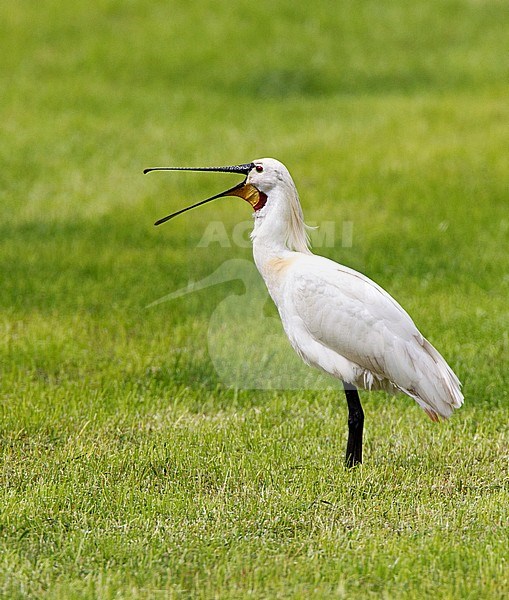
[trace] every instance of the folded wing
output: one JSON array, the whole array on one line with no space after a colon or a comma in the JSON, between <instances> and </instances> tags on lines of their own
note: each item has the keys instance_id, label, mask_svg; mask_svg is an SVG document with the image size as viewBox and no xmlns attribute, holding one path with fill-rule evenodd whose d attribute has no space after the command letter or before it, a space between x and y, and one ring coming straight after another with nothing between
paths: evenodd
<instances>
[{"instance_id":1,"label":"folded wing","mask_svg":"<svg viewBox=\"0 0 509 600\"><path fill-rule=\"evenodd\" d=\"M459 380L440 354L420 333L410 317L398 303L382 288L360 273L321 257L311 255L300 261L289 277L285 307L294 319L300 320L302 325L315 342L338 355L338 360L345 359L357 366L363 379L349 382L363 387L377 389L397 389L413 397L432 418L447 417L463 402Z\"/></svg>"}]
</instances>

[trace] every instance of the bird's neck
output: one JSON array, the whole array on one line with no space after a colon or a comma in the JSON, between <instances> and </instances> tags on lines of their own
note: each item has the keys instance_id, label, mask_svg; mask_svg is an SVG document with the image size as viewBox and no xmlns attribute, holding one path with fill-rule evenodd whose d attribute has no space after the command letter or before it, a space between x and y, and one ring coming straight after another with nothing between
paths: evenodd
<instances>
[{"instance_id":1,"label":"bird's neck","mask_svg":"<svg viewBox=\"0 0 509 600\"><path fill-rule=\"evenodd\" d=\"M253 240L253 256L258 270L263 274L266 265L272 261L286 258L295 253L296 252L291 251L285 243L278 242L272 239L265 239L261 235Z\"/></svg>"},{"instance_id":2,"label":"bird's neck","mask_svg":"<svg viewBox=\"0 0 509 600\"><path fill-rule=\"evenodd\" d=\"M254 261L265 282L270 295L278 307L282 306L286 277L291 272L291 268L299 258L310 254L305 226L299 201L293 185L282 197L269 197L266 205L267 211L255 217L255 225L252 235Z\"/></svg>"},{"instance_id":3,"label":"bird's neck","mask_svg":"<svg viewBox=\"0 0 509 600\"><path fill-rule=\"evenodd\" d=\"M256 266L264 281L270 295L277 306L281 305L283 294L284 284L289 267L300 253L290 250L282 238L277 239L266 235L264 231L261 235L257 235L253 240L253 255Z\"/></svg>"},{"instance_id":4,"label":"bird's neck","mask_svg":"<svg viewBox=\"0 0 509 600\"><path fill-rule=\"evenodd\" d=\"M298 252L308 254L310 253L306 229L298 196L295 186L290 184L276 188L269 193L267 203L263 213L255 214L255 225L251 236L253 243L253 251L255 262L259 270L263 269L264 264L268 261L285 258Z\"/></svg>"}]
</instances>

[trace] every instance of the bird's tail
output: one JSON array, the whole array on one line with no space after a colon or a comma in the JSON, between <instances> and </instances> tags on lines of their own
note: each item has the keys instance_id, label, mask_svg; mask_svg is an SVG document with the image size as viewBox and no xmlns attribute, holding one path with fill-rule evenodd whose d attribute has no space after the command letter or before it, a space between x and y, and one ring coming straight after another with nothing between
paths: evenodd
<instances>
[{"instance_id":1,"label":"bird's tail","mask_svg":"<svg viewBox=\"0 0 509 600\"><path fill-rule=\"evenodd\" d=\"M422 338L419 364L421 375L418 385L411 389L403 391L415 399L417 403L421 406L432 420L437 421L441 418L449 418L454 410L463 404L464 397L461 391L461 384L458 378L438 351L426 339Z\"/></svg>"}]
</instances>

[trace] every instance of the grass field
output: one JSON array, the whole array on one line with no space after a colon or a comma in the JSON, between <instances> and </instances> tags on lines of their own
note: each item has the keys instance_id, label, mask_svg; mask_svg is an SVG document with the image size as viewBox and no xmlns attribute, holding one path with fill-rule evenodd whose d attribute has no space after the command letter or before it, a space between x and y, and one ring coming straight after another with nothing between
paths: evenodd
<instances>
[{"instance_id":1,"label":"grass field","mask_svg":"<svg viewBox=\"0 0 509 600\"><path fill-rule=\"evenodd\" d=\"M509 13L505 2L494 0L295 2L185 2L97 0L91 4L25 0L0 7L0 157L0 377L1 445L0 596L8 599L141 598L508 598L509 592L509 124L507 40ZM363 393L366 421L365 465L348 472L342 466L346 432L346 403L335 389L232 390L217 373L206 342L216 308L234 293L250 307L239 282L227 282L146 309L152 301L210 275L230 259L250 260L250 249L232 242L235 225L251 218L248 205L227 198L155 230L153 220L237 182L229 175L142 174L142 168L162 164L232 164L272 155L285 162L294 176L308 221L336 223L336 242L316 251L364 272L392 293L449 361L464 383L465 405L448 423L433 424L409 398ZM245 340L234 321L225 328L224 347L236 355ZM224 225L225 243L200 244L211 220ZM275 309L262 298L247 315L274 318ZM340 243L343 223L353 223L352 245ZM270 362L270 349L258 338L261 359Z\"/></svg>"}]
</instances>

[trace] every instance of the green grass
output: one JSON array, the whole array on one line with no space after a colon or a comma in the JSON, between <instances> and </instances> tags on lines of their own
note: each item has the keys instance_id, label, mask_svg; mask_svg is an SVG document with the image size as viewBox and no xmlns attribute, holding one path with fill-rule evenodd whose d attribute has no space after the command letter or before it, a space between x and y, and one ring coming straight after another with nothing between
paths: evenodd
<instances>
[{"instance_id":1,"label":"green grass","mask_svg":"<svg viewBox=\"0 0 509 600\"><path fill-rule=\"evenodd\" d=\"M7 598L472 598L506 598L509 593L509 216L509 126L507 40L509 14L503 1L355 2L157 2L100 0L81 4L25 1L0 7L0 160L0 433L2 460L0 495L0 596ZM236 224L249 218L249 207L234 199L220 201L155 230L153 220L234 182L228 175L141 174L144 167L160 164L229 164L275 155L293 172L309 222L353 223L353 246L321 247L318 251L366 273L395 295L464 381L465 405L448 423L433 425L408 398L363 393L366 421L365 465L350 472L341 467L346 435L346 406L337 389L231 390L217 372L205 342L218 307L235 294L254 324L276 314L265 298L252 300L239 282L228 282L146 309L148 303L214 272L229 259L251 260L249 248L197 245L211 219L223 223L229 240ZM272 341L241 335L237 312L224 330L224 346L234 356L254 343L253 368L272 362Z\"/></svg>"}]
</instances>

